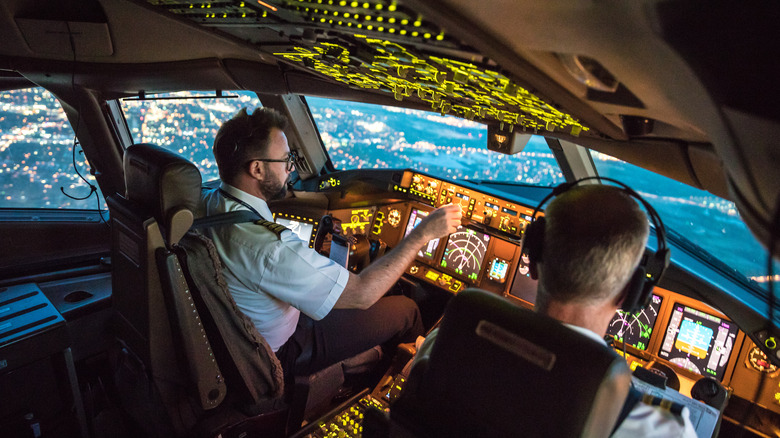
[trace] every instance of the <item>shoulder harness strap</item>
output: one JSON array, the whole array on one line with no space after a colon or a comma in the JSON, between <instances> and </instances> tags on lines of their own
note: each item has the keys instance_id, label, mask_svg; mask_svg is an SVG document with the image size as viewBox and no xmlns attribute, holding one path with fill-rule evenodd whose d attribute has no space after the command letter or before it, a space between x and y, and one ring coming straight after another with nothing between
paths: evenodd
<instances>
[{"instance_id":1,"label":"shoulder harness strap","mask_svg":"<svg viewBox=\"0 0 780 438\"><path fill-rule=\"evenodd\" d=\"M219 225L252 222L258 220L260 217L254 212L247 210L238 210L230 212L220 213L215 215L207 216L196 219L190 229L195 229L208 228Z\"/></svg>"},{"instance_id":2,"label":"shoulder harness strap","mask_svg":"<svg viewBox=\"0 0 780 438\"><path fill-rule=\"evenodd\" d=\"M629 392L619 415L616 423L612 431L613 435L615 432L625 420L633 409L642 399L644 394L632 385L629 389Z\"/></svg>"}]
</instances>

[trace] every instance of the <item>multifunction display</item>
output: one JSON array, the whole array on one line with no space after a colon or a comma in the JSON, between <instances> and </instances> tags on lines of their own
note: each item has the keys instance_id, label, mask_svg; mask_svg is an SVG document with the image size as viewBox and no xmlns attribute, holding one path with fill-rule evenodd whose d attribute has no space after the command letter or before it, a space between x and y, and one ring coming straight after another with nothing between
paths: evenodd
<instances>
[{"instance_id":1,"label":"multifunction display","mask_svg":"<svg viewBox=\"0 0 780 438\"><path fill-rule=\"evenodd\" d=\"M655 323L658 316L662 301L662 297L653 294L650 304L645 308L633 314L629 314L621 310L618 310L608 326L607 334L613 337L618 341L623 342L637 349L644 350L648 347Z\"/></svg>"},{"instance_id":2,"label":"multifunction display","mask_svg":"<svg viewBox=\"0 0 780 438\"><path fill-rule=\"evenodd\" d=\"M476 282L482 267L490 239L489 235L467 228L459 227L457 231L449 236L440 265L444 268L457 274Z\"/></svg>"},{"instance_id":3,"label":"multifunction display","mask_svg":"<svg viewBox=\"0 0 780 438\"><path fill-rule=\"evenodd\" d=\"M406 236L421 222L423 218L427 216L429 212L416 209L412 209L404 235ZM434 259L440 240L438 238L428 242L425 247L419 250L417 256L430 261Z\"/></svg>"},{"instance_id":4,"label":"multifunction display","mask_svg":"<svg viewBox=\"0 0 780 438\"><path fill-rule=\"evenodd\" d=\"M316 231L316 220L312 218L297 215L282 213L278 213L273 216L275 222L288 228L302 240L308 243L311 248L313 246L314 234Z\"/></svg>"},{"instance_id":5,"label":"multifunction display","mask_svg":"<svg viewBox=\"0 0 780 438\"><path fill-rule=\"evenodd\" d=\"M699 374L722 379L732 351L738 331L736 324L711 314L679 304L674 306L659 354L663 358L679 366Z\"/></svg>"}]
</instances>

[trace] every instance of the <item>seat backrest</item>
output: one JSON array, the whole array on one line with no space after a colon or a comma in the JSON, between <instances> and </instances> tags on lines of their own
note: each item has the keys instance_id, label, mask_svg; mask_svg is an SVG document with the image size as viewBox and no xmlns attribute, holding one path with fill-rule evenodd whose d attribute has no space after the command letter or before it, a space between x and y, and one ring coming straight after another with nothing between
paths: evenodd
<instances>
[{"instance_id":1,"label":"seat backrest","mask_svg":"<svg viewBox=\"0 0 780 438\"><path fill-rule=\"evenodd\" d=\"M449 303L429 357L416 365L400 398L391 408L391 418L396 428L414 436L464 436L516 436L543 437L608 436L611 432L630 387L631 375L624 361L604 344L600 344L548 317L517 306L496 295L473 289L457 294Z\"/></svg>"},{"instance_id":2,"label":"seat backrest","mask_svg":"<svg viewBox=\"0 0 780 438\"><path fill-rule=\"evenodd\" d=\"M118 336L141 361L166 409L174 431L184 434L198 416L200 411L216 408L226 396L225 384L190 294L189 288L176 259L169 250L193 224L193 212L199 203L201 178L198 169L186 159L153 145L137 144L126 149L124 160L126 193L108 198L112 222L112 299ZM194 403L187 400L191 395L197 399ZM180 409L188 409L187 416Z\"/></svg>"}]
</instances>

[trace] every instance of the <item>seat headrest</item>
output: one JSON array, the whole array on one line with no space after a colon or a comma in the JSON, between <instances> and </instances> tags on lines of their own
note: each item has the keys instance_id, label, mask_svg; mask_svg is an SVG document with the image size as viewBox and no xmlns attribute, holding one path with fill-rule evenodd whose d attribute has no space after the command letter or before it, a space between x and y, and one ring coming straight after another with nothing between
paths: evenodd
<instances>
[{"instance_id":1,"label":"seat headrest","mask_svg":"<svg viewBox=\"0 0 780 438\"><path fill-rule=\"evenodd\" d=\"M169 245L176 244L191 226L200 201L201 175L196 166L186 159L159 146L141 143L128 146L124 156L124 167L127 199L140 205L155 217L164 233Z\"/></svg>"},{"instance_id":2,"label":"seat headrest","mask_svg":"<svg viewBox=\"0 0 780 438\"><path fill-rule=\"evenodd\" d=\"M522 430L526 436L573 436L602 437L610 434L630 387L631 375L625 361L601 342L597 342L549 317L517 306L500 296L475 289L468 289L454 296L449 302L428 359L420 370L413 369L403 393L391 409L391 417L422 436L470 437L475 436L513 436Z\"/></svg>"}]
</instances>

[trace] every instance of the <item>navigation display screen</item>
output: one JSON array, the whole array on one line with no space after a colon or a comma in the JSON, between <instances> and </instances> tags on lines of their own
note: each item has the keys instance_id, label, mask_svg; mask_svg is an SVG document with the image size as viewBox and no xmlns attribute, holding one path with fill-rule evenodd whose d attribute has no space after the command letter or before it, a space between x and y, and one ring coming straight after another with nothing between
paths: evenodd
<instances>
[{"instance_id":1,"label":"navigation display screen","mask_svg":"<svg viewBox=\"0 0 780 438\"><path fill-rule=\"evenodd\" d=\"M310 241L314 226L313 224L301 222L294 220L278 217L275 220L275 222L288 228L302 240L306 242Z\"/></svg>"},{"instance_id":2,"label":"navigation display screen","mask_svg":"<svg viewBox=\"0 0 780 438\"><path fill-rule=\"evenodd\" d=\"M736 324L705 312L679 304L675 304L659 354L663 358L679 366L699 374L714 377L721 381L724 374L728 361L733 349L738 331Z\"/></svg>"},{"instance_id":3,"label":"navigation display screen","mask_svg":"<svg viewBox=\"0 0 780 438\"><path fill-rule=\"evenodd\" d=\"M618 310L607 328L607 334L624 343L640 350L646 350L662 303L662 297L657 295L653 294L650 304L646 308L635 313L631 314Z\"/></svg>"},{"instance_id":4,"label":"navigation display screen","mask_svg":"<svg viewBox=\"0 0 780 438\"><path fill-rule=\"evenodd\" d=\"M412 209L407 225L404 236L406 236L429 214L428 212L416 209ZM426 260L433 260L440 241L438 238L428 242L426 246L419 251L417 255Z\"/></svg>"},{"instance_id":5,"label":"navigation display screen","mask_svg":"<svg viewBox=\"0 0 780 438\"><path fill-rule=\"evenodd\" d=\"M457 231L449 236L441 263L441 267L465 277L474 282L478 279L484 260L490 240L489 235L460 226Z\"/></svg>"}]
</instances>

